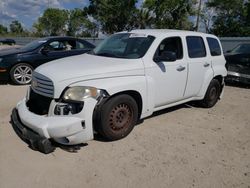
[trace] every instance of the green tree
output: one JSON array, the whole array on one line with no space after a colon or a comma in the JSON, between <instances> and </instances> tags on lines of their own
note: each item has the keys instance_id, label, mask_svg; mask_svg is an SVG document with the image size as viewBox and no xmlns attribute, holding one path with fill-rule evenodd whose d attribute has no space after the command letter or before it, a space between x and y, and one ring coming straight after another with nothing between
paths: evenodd
<instances>
[{"instance_id":1,"label":"green tree","mask_svg":"<svg viewBox=\"0 0 250 188\"><path fill-rule=\"evenodd\" d=\"M66 27L68 20L68 14L69 14L67 10L63 10L54 8L49 8L47 9L46 9L42 16L38 18L38 22L33 25L33 26L37 31L37 33L43 36L63 35L66 33Z\"/></svg>"},{"instance_id":2,"label":"green tree","mask_svg":"<svg viewBox=\"0 0 250 188\"><path fill-rule=\"evenodd\" d=\"M72 36L76 36L77 34L81 33L87 18L87 13L81 9L74 9L69 12L69 16L68 31L68 35Z\"/></svg>"},{"instance_id":3,"label":"green tree","mask_svg":"<svg viewBox=\"0 0 250 188\"><path fill-rule=\"evenodd\" d=\"M69 12L68 30L67 35L74 36L83 36L87 37L96 36L96 33L97 27L95 23L90 21L87 9L74 9Z\"/></svg>"},{"instance_id":4,"label":"green tree","mask_svg":"<svg viewBox=\"0 0 250 188\"><path fill-rule=\"evenodd\" d=\"M98 26L95 22L91 21L88 19L85 21L85 25L86 29L83 31L82 36L85 37L98 37L98 34L99 30Z\"/></svg>"},{"instance_id":5,"label":"green tree","mask_svg":"<svg viewBox=\"0 0 250 188\"><path fill-rule=\"evenodd\" d=\"M11 33L18 34L20 34L24 31L22 26L20 22L16 20L15 20L11 22L9 26L10 28Z\"/></svg>"},{"instance_id":6,"label":"green tree","mask_svg":"<svg viewBox=\"0 0 250 188\"><path fill-rule=\"evenodd\" d=\"M154 26L156 28L160 28L181 29L190 29L192 28L192 24L189 20L189 16L193 15L195 11L194 12L193 4L197 1L193 0L145 0L143 7L148 9L154 16L155 23Z\"/></svg>"},{"instance_id":7,"label":"green tree","mask_svg":"<svg viewBox=\"0 0 250 188\"><path fill-rule=\"evenodd\" d=\"M1 24L0 25L0 34L7 34L8 32L8 31L7 27L6 27Z\"/></svg>"},{"instance_id":8,"label":"green tree","mask_svg":"<svg viewBox=\"0 0 250 188\"><path fill-rule=\"evenodd\" d=\"M245 0L212 0L207 3L207 7L211 7L215 9L217 14L214 21L212 31L210 31L216 35L225 37L229 36L234 37L246 36L250 36L250 2Z\"/></svg>"},{"instance_id":9,"label":"green tree","mask_svg":"<svg viewBox=\"0 0 250 188\"><path fill-rule=\"evenodd\" d=\"M101 26L103 31L108 34L113 34L111 33L122 31L126 29L130 29L134 26L130 24L134 23L133 22L132 20L135 16L136 8L135 4L137 3L137 0L90 0L89 13L90 14L99 22Z\"/></svg>"},{"instance_id":10,"label":"green tree","mask_svg":"<svg viewBox=\"0 0 250 188\"><path fill-rule=\"evenodd\" d=\"M200 14L200 20L204 27L206 33L210 33L211 32L213 20L216 18L215 12L213 8L210 8L206 6L204 6L201 11Z\"/></svg>"},{"instance_id":11,"label":"green tree","mask_svg":"<svg viewBox=\"0 0 250 188\"><path fill-rule=\"evenodd\" d=\"M140 29L151 28L153 23L154 23L154 19L149 10L145 9L141 8L143 9L138 9L135 15L136 15L135 19L134 20L134 24L133 22L134 27Z\"/></svg>"}]
</instances>

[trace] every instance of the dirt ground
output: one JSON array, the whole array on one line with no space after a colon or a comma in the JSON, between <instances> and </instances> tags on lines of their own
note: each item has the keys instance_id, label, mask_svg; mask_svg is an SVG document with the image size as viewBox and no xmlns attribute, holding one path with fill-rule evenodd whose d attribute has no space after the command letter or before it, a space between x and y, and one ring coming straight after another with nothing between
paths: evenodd
<instances>
[{"instance_id":1,"label":"dirt ground","mask_svg":"<svg viewBox=\"0 0 250 188\"><path fill-rule=\"evenodd\" d=\"M6 85L0 85L0 188L7 188L71 188L88 187L119 188L127 187L138 188L167 188L171 187L178 188L198 187L203 188L228 188L235 187L250 188L250 93L250 89L226 86L224 96L213 109L204 109L183 105L156 113L137 126L128 137L119 141L107 142L96 140L90 141L87 146L82 146L77 152L73 153L58 147L55 152L47 155L32 150L16 135L9 122L11 110L21 98L25 95L26 87L22 87Z\"/></svg>"}]
</instances>

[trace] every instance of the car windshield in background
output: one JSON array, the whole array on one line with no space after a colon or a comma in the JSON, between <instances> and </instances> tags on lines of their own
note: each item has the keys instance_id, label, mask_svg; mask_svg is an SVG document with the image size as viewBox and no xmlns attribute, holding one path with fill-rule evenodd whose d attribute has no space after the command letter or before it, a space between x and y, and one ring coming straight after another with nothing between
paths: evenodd
<instances>
[{"instance_id":1,"label":"car windshield in background","mask_svg":"<svg viewBox=\"0 0 250 188\"><path fill-rule=\"evenodd\" d=\"M250 44L241 44L239 45L232 50L231 53L250 53Z\"/></svg>"},{"instance_id":2,"label":"car windshield in background","mask_svg":"<svg viewBox=\"0 0 250 188\"><path fill-rule=\"evenodd\" d=\"M48 41L42 39L39 39L35 40L29 43L23 47L21 48L26 51L30 51L36 49L37 48L44 43Z\"/></svg>"},{"instance_id":3,"label":"car windshield in background","mask_svg":"<svg viewBox=\"0 0 250 188\"><path fill-rule=\"evenodd\" d=\"M111 36L103 41L100 45L95 48L92 52L93 55L103 56L110 57L120 58L131 59L135 59L143 57L145 53L146 53L153 41L154 41L155 37L146 35L145 34L127 33L119 33L121 34L116 34Z\"/></svg>"}]
</instances>

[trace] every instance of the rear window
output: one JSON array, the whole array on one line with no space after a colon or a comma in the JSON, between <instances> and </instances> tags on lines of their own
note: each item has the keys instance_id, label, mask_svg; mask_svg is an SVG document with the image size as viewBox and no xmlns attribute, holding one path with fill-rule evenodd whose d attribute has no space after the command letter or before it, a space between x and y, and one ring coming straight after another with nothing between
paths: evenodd
<instances>
[{"instance_id":1,"label":"rear window","mask_svg":"<svg viewBox=\"0 0 250 188\"><path fill-rule=\"evenodd\" d=\"M206 51L203 39L201 38L203 37L195 36L187 36L186 38L187 42L188 52L190 58L198 58L205 57L206 55Z\"/></svg>"},{"instance_id":2,"label":"rear window","mask_svg":"<svg viewBox=\"0 0 250 188\"><path fill-rule=\"evenodd\" d=\"M221 55L221 50L218 40L214 38L208 37L207 36L207 41L209 46L210 52L212 56L217 56Z\"/></svg>"}]
</instances>

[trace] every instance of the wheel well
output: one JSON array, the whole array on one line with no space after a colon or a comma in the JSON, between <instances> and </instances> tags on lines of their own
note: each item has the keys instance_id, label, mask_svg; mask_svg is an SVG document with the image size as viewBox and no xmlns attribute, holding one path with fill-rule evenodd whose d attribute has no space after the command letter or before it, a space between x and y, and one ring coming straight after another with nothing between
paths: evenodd
<instances>
[{"instance_id":1,"label":"wheel well","mask_svg":"<svg viewBox=\"0 0 250 188\"><path fill-rule=\"evenodd\" d=\"M222 93L224 85L223 81L223 77L220 75L216 75L218 76L214 77L214 79L218 80L221 86L220 91L220 95ZM221 96L220 97L221 99Z\"/></svg>"},{"instance_id":2,"label":"wheel well","mask_svg":"<svg viewBox=\"0 0 250 188\"><path fill-rule=\"evenodd\" d=\"M140 118L142 111L142 98L139 92L132 90L127 90L129 91L125 91L117 93L111 96L110 95L110 99L118 95L125 94L129 95L130 96L136 101L138 108L138 119Z\"/></svg>"},{"instance_id":3,"label":"wheel well","mask_svg":"<svg viewBox=\"0 0 250 188\"><path fill-rule=\"evenodd\" d=\"M213 78L217 80L218 80L221 85L223 85L223 77L220 75L217 76Z\"/></svg>"}]
</instances>

